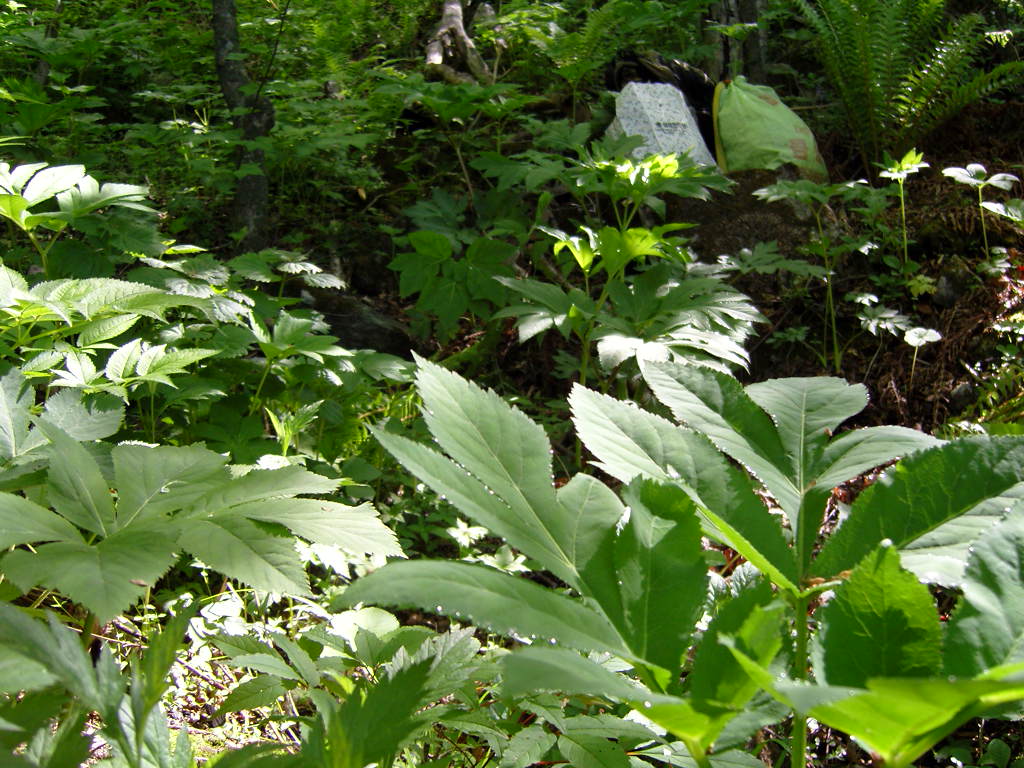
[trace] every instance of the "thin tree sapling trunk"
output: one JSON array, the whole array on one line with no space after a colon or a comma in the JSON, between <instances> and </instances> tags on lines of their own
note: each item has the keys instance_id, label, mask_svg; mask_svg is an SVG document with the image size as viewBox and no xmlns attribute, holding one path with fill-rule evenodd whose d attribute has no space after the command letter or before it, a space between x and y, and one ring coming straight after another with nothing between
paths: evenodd
<instances>
[{"instance_id":1,"label":"thin tree sapling trunk","mask_svg":"<svg viewBox=\"0 0 1024 768\"><path fill-rule=\"evenodd\" d=\"M215 59L220 86L235 126L242 134L238 163L240 168L252 170L239 178L234 201L233 226L244 233L237 247L241 251L258 250L266 246L266 220L268 208L268 182L264 170L264 152L256 146L255 141L268 135L275 124L275 113L272 103L258 88L253 92L252 83L241 60L235 0L212 0Z\"/></svg>"}]
</instances>

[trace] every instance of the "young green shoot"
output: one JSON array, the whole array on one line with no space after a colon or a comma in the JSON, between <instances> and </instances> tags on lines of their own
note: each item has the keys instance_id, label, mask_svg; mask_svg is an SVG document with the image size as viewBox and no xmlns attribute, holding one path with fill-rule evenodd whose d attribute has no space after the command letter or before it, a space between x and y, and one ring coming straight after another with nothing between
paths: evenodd
<instances>
[{"instance_id":1,"label":"young green shoot","mask_svg":"<svg viewBox=\"0 0 1024 768\"><path fill-rule=\"evenodd\" d=\"M898 161L894 161L887 156L887 167L879 173L880 177L892 179L897 182L900 204L902 239L902 265L906 266L908 259L908 241L906 221L904 185L907 177L911 174L919 172L921 169L929 167L929 163L923 162L923 154L911 149Z\"/></svg>"},{"instance_id":2,"label":"young green shoot","mask_svg":"<svg viewBox=\"0 0 1024 768\"><path fill-rule=\"evenodd\" d=\"M942 338L940 333L937 330L920 327L913 327L907 331L904 337L905 342L914 348L910 378L908 389L912 389L916 365L916 361L919 349L925 344L938 341Z\"/></svg>"},{"instance_id":3,"label":"young green shoot","mask_svg":"<svg viewBox=\"0 0 1024 768\"><path fill-rule=\"evenodd\" d=\"M986 168L978 163L971 163L966 168L958 167L948 167L943 170L943 175L976 189L983 239L983 243L985 258L989 258L990 254L985 217L985 208L993 209L983 201L984 188L991 186L1006 191L1011 190L1014 184L1020 180L1017 176L1007 173L997 173L988 178Z\"/></svg>"}]
</instances>

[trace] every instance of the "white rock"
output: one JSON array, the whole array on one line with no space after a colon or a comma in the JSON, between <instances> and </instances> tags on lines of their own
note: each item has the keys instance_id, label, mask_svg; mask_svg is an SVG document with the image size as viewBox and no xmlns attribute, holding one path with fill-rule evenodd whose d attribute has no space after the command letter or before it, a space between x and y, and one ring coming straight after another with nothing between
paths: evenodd
<instances>
[{"instance_id":1,"label":"white rock","mask_svg":"<svg viewBox=\"0 0 1024 768\"><path fill-rule=\"evenodd\" d=\"M632 153L636 159L652 154L688 153L697 164L715 165L714 159L699 131L695 115L681 91L669 84L631 82L626 85L616 99L616 116L608 130L609 136L637 135L643 137L645 143Z\"/></svg>"}]
</instances>

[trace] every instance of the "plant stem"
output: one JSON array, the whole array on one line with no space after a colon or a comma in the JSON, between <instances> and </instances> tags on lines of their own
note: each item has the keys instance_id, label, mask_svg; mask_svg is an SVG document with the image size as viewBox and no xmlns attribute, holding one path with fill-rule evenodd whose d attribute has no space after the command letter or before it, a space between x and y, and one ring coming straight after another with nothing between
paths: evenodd
<instances>
[{"instance_id":1,"label":"plant stem","mask_svg":"<svg viewBox=\"0 0 1024 768\"><path fill-rule=\"evenodd\" d=\"M987 238L987 230L985 222L985 210L983 204L983 187L978 187L978 196L980 219L983 236L983 243L985 258L989 259L989 246Z\"/></svg>"},{"instance_id":2,"label":"plant stem","mask_svg":"<svg viewBox=\"0 0 1024 768\"><path fill-rule=\"evenodd\" d=\"M682 739L690 756L699 768L712 768L710 760L705 752L696 741L689 739Z\"/></svg>"},{"instance_id":3,"label":"plant stem","mask_svg":"<svg viewBox=\"0 0 1024 768\"><path fill-rule=\"evenodd\" d=\"M794 618L796 633L794 656L794 674L797 680L806 680L808 676L808 639L809 635L808 616L808 598L800 596L793 600L795 614ZM799 713L794 713L791 730L790 768L805 768L806 764L807 730L807 716Z\"/></svg>"},{"instance_id":4,"label":"plant stem","mask_svg":"<svg viewBox=\"0 0 1024 768\"><path fill-rule=\"evenodd\" d=\"M473 206L474 196L474 191L469 173L458 143L451 135L446 133L448 140L454 151L459 164L466 187L470 205Z\"/></svg>"},{"instance_id":5,"label":"plant stem","mask_svg":"<svg viewBox=\"0 0 1024 768\"><path fill-rule=\"evenodd\" d=\"M902 264L905 269L908 260L908 243L905 208L904 180L899 178L898 183L900 203L902 238L903 253Z\"/></svg>"},{"instance_id":6,"label":"plant stem","mask_svg":"<svg viewBox=\"0 0 1024 768\"><path fill-rule=\"evenodd\" d=\"M264 369L255 391L252 396L252 400L249 411L247 415L251 415L255 413L260 403L260 397L262 389L275 360L272 356L267 356L266 365Z\"/></svg>"}]
</instances>

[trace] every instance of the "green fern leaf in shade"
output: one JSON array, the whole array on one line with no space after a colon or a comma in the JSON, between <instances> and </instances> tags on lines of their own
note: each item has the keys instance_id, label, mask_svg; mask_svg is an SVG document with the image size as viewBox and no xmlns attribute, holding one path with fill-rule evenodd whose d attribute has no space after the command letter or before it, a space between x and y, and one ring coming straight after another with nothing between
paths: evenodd
<instances>
[{"instance_id":1,"label":"green fern leaf in shade","mask_svg":"<svg viewBox=\"0 0 1024 768\"><path fill-rule=\"evenodd\" d=\"M885 152L899 155L975 101L1024 80L1024 63L1012 62L971 77L976 57L984 41L981 16L967 15L954 22L940 35L940 26L945 16L945 0L797 0L797 4L817 39L817 48L825 73L839 97L851 136L857 145L866 168L872 168Z\"/></svg>"}]
</instances>

